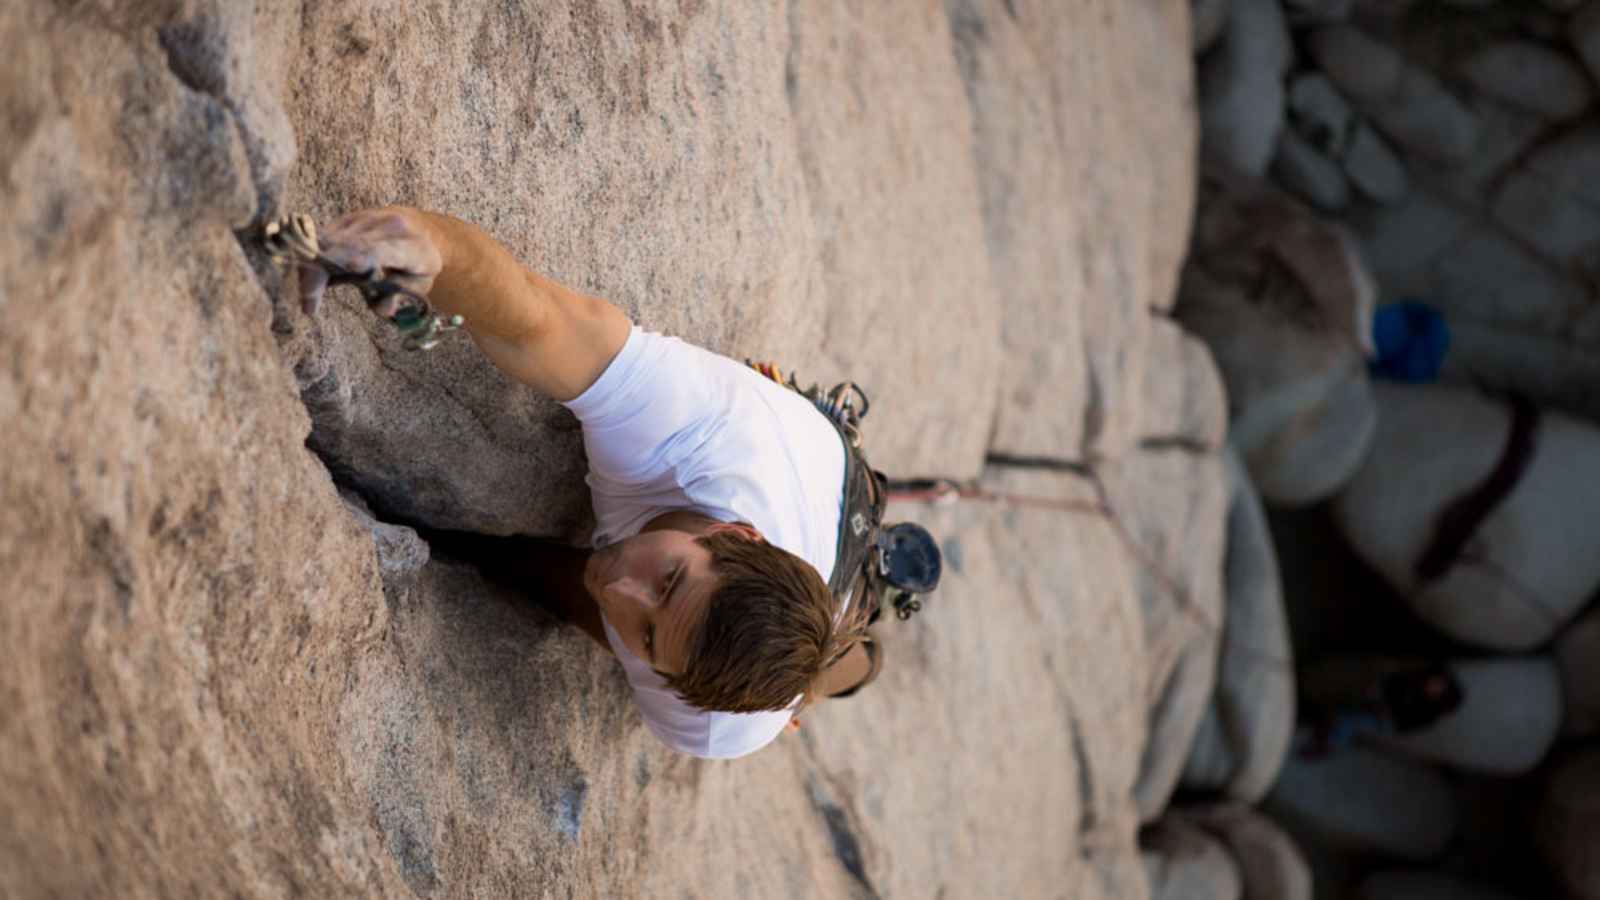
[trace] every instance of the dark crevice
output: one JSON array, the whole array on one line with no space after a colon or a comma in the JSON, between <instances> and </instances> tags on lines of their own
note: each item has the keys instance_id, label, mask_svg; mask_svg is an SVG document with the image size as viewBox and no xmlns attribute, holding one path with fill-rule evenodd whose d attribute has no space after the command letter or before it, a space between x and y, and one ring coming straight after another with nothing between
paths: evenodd
<instances>
[{"instance_id":1,"label":"dark crevice","mask_svg":"<svg viewBox=\"0 0 1600 900\"><path fill-rule=\"evenodd\" d=\"M1152 451L1180 451L1197 455L1214 455L1218 453L1220 448L1198 439L1191 437L1178 435L1145 438L1139 442L1140 449Z\"/></svg>"},{"instance_id":2,"label":"dark crevice","mask_svg":"<svg viewBox=\"0 0 1600 900\"><path fill-rule=\"evenodd\" d=\"M867 897L876 899L880 896L866 872L862 846L852 825L851 818L843 808L829 798L814 772L808 782L808 788L812 804L822 818L832 842L834 853L846 870L860 886Z\"/></svg>"},{"instance_id":3,"label":"dark crevice","mask_svg":"<svg viewBox=\"0 0 1600 900\"><path fill-rule=\"evenodd\" d=\"M1091 466L1083 462L1050 457L997 453L988 453L985 458L985 464L996 467L1042 470L1068 473L1083 477L1092 478L1094 474Z\"/></svg>"}]
</instances>

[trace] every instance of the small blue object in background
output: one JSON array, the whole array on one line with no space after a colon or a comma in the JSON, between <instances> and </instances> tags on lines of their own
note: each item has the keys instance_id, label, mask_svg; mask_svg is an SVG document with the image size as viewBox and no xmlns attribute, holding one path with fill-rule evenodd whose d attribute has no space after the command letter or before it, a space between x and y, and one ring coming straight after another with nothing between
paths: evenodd
<instances>
[{"instance_id":1,"label":"small blue object in background","mask_svg":"<svg viewBox=\"0 0 1600 900\"><path fill-rule=\"evenodd\" d=\"M1417 384L1437 380L1450 341L1448 328L1441 313L1423 302L1409 300L1382 306L1375 312L1372 329L1377 358L1369 365L1373 376Z\"/></svg>"}]
</instances>

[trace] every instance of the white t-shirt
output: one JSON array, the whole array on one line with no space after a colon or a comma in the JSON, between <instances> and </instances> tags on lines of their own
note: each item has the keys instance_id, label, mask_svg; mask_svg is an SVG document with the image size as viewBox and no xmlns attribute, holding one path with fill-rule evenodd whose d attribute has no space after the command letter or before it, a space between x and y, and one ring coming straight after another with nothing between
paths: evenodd
<instances>
[{"instance_id":1,"label":"white t-shirt","mask_svg":"<svg viewBox=\"0 0 1600 900\"><path fill-rule=\"evenodd\" d=\"M674 510L691 510L725 522L748 522L773 544L811 563L826 582L832 571L843 498L844 449L836 431L808 400L741 364L687 343L634 327L622 349L594 384L566 405L581 419L590 470L587 478L597 519L593 543L596 549L635 535L655 517ZM602 614L607 639L623 666L644 722L668 747L703 758L733 758L753 752L775 739L792 716L791 710L752 713L706 712L681 700L647 662L633 655Z\"/></svg>"}]
</instances>

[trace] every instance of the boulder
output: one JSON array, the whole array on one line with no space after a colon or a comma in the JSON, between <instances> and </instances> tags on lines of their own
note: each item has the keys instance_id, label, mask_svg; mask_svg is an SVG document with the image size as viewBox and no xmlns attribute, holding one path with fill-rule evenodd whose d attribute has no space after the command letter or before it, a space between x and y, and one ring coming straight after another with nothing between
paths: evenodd
<instances>
[{"instance_id":1,"label":"boulder","mask_svg":"<svg viewBox=\"0 0 1600 900\"><path fill-rule=\"evenodd\" d=\"M1319 209L1328 212L1336 212L1345 208L1349 201L1350 190L1345 174L1338 163L1319 152L1313 145L1291 130L1285 130L1281 135L1276 156L1272 165L1271 173L1277 182Z\"/></svg>"},{"instance_id":2,"label":"boulder","mask_svg":"<svg viewBox=\"0 0 1600 900\"><path fill-rule=\"evenodd\" d=\"M1350 544L1402 594L1418 616L1452 637L1498 650L1526 650L1545 642L1578 610L1600 583L1600 541L1582 524L1600 498L1600 482L1582 475L1600 454L1600 430L1557 413L1543 412L1522 446L1533 453L1515 452L1510 459L1526 462L1513 484L1508 473L1490 484L1487 480L1503 462L1511 435L1511 415L1506 406L1456 387L1379 384L1375 388L1380 414L1377 435L1367 461L1334 502L1334 515ZM1501 500L1484 493L1486 484L1510 488Z\"/></svg>"},{"instance_id":3,"label":"boulder","mask_svg":"<svg viewBox=\"0 0 1600 900\"><path fill-rule=\"evenodd\" d=\"M1097 465L1096 473L1110 517L1128 552L1143 615L1144 670L1148 679L1142 706L1149 724L1132 793L1143 823L1158 819L1177 786L1215 686L1224 611L1222 575L1227 494L1221 459L1216 453L1174 441Z\"/></svg>"},{"instance_id":4,"label":"boulder","mask_svg":"<svg viewBox=\"0 0 1600 900\"><path fill-rule=\"evenodd\" d=\"M1469 55L1459 63L1458 73L1479 92L1554 120L1564 120L1578 117L1593 104L1595 89L1587 73L1567 56L1542 43L1528 40L1501 40Z\"/></svg>"},{"instance_id":5,"label":"boulder","mask_svg":"<svg viewBox=\"0 0 1600 900\"><path fill-rule=\"evenodd\" d=\"M1324 74L1308 70L1297 75L1288 83L1287 112L1289 125L1315 148L1335 159L1342 159L1358 120L1347 102Z\"/></svg>"},{"instance_id":6,"label":"boulder","mask_svg":"<svg viewBox=\"0 0 1600 900\"><path fill-rule=\"evenodd\" d=\"M1592 207L1600 207L1600 126L1585 125L1543 144L1526 158L1525 170L1543 177L1553 190Z\"/></svg>"},{"instance_id":7,"label":"boulder","mask_svg":"<svg viewBox=\"0 0 1600 900\"><path fill-rule=\"evenodd\" d=\"M1213 175L1204 184L1205 198L1197 225L1195 250L1185 268L1177 315L1186 327L1207 341L1224 377L1230 401L1230 443L1240 452L1260 493L1269 503L1306 504L1334 493L1360 462L1376 422L1365 371L1375 290L1348 233L1322 221L1297 202L1270 186Z\"/></svg>"},{"instance_id":8,"label":"boulder","mask_svg":"<svg viewBox=\"0 0 1600 900\"><path fill-rule=\"evenodd\" d=\"M1224 31L1231 9L1231 0L1191 0L1191 19L1193 34L1192 43L1193 51L1197 56L1204 53L1213 47Z\"/></svg>"},{"instance_id":9,"label":"boulder","mask_svg":"<svg viewBox=\"0 0 1600 900\"><path fill-rule=\"evenodd\" d=\"M1477 882L1441 872L1417 870L1379 872L1362 879L1354 900L1518 900L1517 896Z\"/></svg>"},{"instance_id":10,"label":"boulder","mask_svg":"<svg viewBox=\"0 0 1600 900\"><path fill-rule=\"evenodd\" d=\"M1294 841L1268 818L1245 807L1232 805L1206 808L1190 812L1202 826L1219 837L1237 861L1242 882L1244 900L1311 900L1313 883L1310 868Z\"/></svg>"},{"instance_id":11,"label":"boulder","mask_svg":"<svg viewBox=\"0 0 1600 900\"><path fill-rule=\"evenodd\" d=\"M1225 454L1229 493L1226 554L1224 564L1224 628L1216 692L1200 724L1181 779L1184 790L1214 793L1234 802L1249 805L1261 800L1277 776L1295 728L1295 680L1281 583L1273 545L1263 509L1236 454Z\"/></svg>"},{"instance_id":12,"label":"boulder","mask_svg":"<svg viewBox=\"0 0 1600 900\"><path fill-rule=\"evenodd\" d=\"M1584 285L1494 224L1478 222L1464 227L1447 251L1438 255L1422 274L1416 285L1420 295L1434 300L1453 323L1470 322L1514 332L1561 339L1573 338L1575 327L1594 314Z\"/></svg>"},{"instance_id":13,"label":"boulder","mask_svg":"<svg viewBox=\"0 0 1600 900\"><path fill-rule=\"evenodd\" d=\"M1559 635L1555 644L1555 653L1560 672L1564 700L1565 718L1562 734L1573 737L1588 737L1600 731L1600 606L1589 610Z\"/></svg>"},{"instance_id":14,"label":"boulder","mask_svg":"<svg viewBox=\"0 0 1600 900\"><path fill-rule=\"evenodd\" d=\"M1592 421L1600 421L1600 397L1593 391L1593 385L1600 382L1600 356L1588 348L1600 343L1600 307L1570 323L1571 338L1567 339L1512 332L1503 327L1456 321L1451 328L1451 345L1441 376L1456 383L1482 384L1494 390L1519 392L1539 403L1574 413Z\"/></svg>"},{"instance_id":15,"label":"boulder","mask_svg":"<svg viewBox=\"0 0 1600 900\"><path fill-rule=\"evenodd\" d=\"M1560 884L1574 900L1592 900L1600 897L1600 872L1594 851L1594 836L1600 828L1600 751L1589 749L1573 753L1556 764L1545 781L1534 822L1536 840L1542 857Z\"/></svg>"},{"instance_id":16,"label":"boulder","mask_svg":"<svg viewBox=\"0 0 1600 900\"><path fill-rule=\"evenodd\" d=\"M1402 202L1391 206L1363 206L1352 211L1346 222L1359 239L1362 255L1385 297L1428 296L1435 265L1471 225L1470 217L1454 204L1422 187L1408 193Z\"/></svg>"},{"instance_id":17,"label":"boulder","mask_svg":"<svg viewBox=\"0 0 1600 900\"><path fill-rule=\"evenodd\" d=\"M1203 146L1206 152L1241 172L1257 176L1264 175L1273 157L1284 121L1285 88L1283 78L1293 58L1293 49L1283 11L1277 0L1234 0L1221 45L1202 61L1198 75Z\"/></svg>"},{"instance_id":18,"label":"boulder","mask_svg":"<svg viewBox=\"0 0 1600 900\"><path fill-rule=\"evenodd\" d=\"M1569 39L1592 76L1600 81L1600 2L1589 0L1588 4L1573 16L1569 24Z\"/></svg>"},{"instance_id":19,"label":"boulder","mask_svg":"<svg viewBox=\"0 0 1600 900\"><path fill-rule=\"evenodd\" d=\"M1334 25L1314 30L1306 43L1313 58L1345 95L1392 139L1412 151L1441 163L1463 163L1476 152L1482 128L1476 114L1428 71L1407 61L1397 50L1351 25Z\"/></svg>"},{"instance_id":20,"label":"boulder","mask_svg":"<svg viewBox=\"0 0 1600 900\"><path fill-rule=\"evenodd\" d=\"M1284 0L1285 11L1289 23L1296 28L1317 25L1325 25L1343 21L1349 18L1353 9L1356 5L1356 0Z\"/></svg>"},{"instance_id":21,"label":"boulder","mask_svg":"<svg viewBox=\"0 0 1600 900\"><path fill-rule=\"evenodd\" d=\"M1493 198L1491 207L1496 220L1526 245L1557 266L1575 268L1590 264L1600 250L1600 205L1592 206L1574 199L1559 182L1531 169L1524 169L1510 174Z\"/></svg>"},{"instance_id":22,"label":"boulder","mask_svg":"<svg viewBox=\"0 0 1600 900\"><path fill-rule=\"evenodd\" d=\"M1561 683L1555 663L1545 656L1451 661L1450 666L1463 692L1461 706L1428 726L1410 734L1380 737L1376 740L1382 748L1462 770L1503 777L1526 775L1540 763L1553 745L1561 729L1563 708Z\"/></svg>"},{"instance_id":23,"label":"boulder","mask_svg":"<svg viewBox=\"0 0 1600 900\"><path fill-rule=\"evenodd\" d=\"M1362 124L1354 130L1343 161L1344 169L1352 184L1362 193L1379 204L1391 205L1402 201L1410 189L1410 180L1405 166L1393 149L1373 128Z\"/></svg>"},{"instance_id":24,"label":"boulder","mask_svg":"<svg viewBox=\"0 0 1600 900\"><path fill-rule=\"evenodd\" d=\"M1241 900L1245 895L1239 864L1220 839L1179 814L1163 818L1141 832L1141 853L1151 900Z\"/></svg>"},{"instance_id":25,"label":"boulder","mask_svg":"<svg viewBox=\"0 0 1600 900\"><path fill-rule=\"evenodd\" d=\"M1482 126L1476 150L1467 160L1445 164L1414 155L1407 155L1405 162L1411 172L1426 173L1429 188L1443 197L1451 198L1465 211L1475 211L1482 208L1509 169L1522 163L1535 145L1550 138L1551 123L1543 116L1482 95L1469 95L1466 101Z\"/></svg>"},{"instance_id":26,"label":"boulder","mask_svg":"<svg viewBox=\"0 0 1600 900\"><path fill-rule=\"evenodd\" d=\"M1376 852L1407 859L1428 860L1443 851L1457 826L1456 801L1448 781L1434 769L1368 749L1356 748L1317 759L1290 756L1263 809L1296 832L1347 851Z\"/></svg>"}]
</instances>

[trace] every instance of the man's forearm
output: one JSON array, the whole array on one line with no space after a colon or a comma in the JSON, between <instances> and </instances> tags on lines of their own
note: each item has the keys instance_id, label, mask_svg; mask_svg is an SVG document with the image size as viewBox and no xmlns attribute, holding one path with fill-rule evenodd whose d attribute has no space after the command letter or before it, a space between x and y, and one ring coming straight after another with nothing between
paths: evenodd
<instances>
[{"instance_id":1,"label":"man's forearm","mask_svg":"<svg viewBox=\"0 0 1600 900\"><path fill-rule=\"evenodd\" d=\"M570 400L592 385L624 343L632 323L608 302L581 294L522 266L504 247L475 225L442 214L408 209L403 211L426 231L440 254L441 266L427 299L443 313L461 315L479 348L506 374L557 400Z\"/></svg>"},{"instance_id":2,"label":"man's forearm","mask_svg":"<svg viewBox=\"0 0 1600 900\"><path fill-rule=\"evenodd\" d=\"M577 295L557 283L527 270L510 252L477 226L450 216L422 210L403 209L423 227L441 256L441 268L429 293L429 301L445 313L463 315L471 332L508 341L530 338L547 322L556 303L571 302Z\"/></svg>"}]
</instances>

